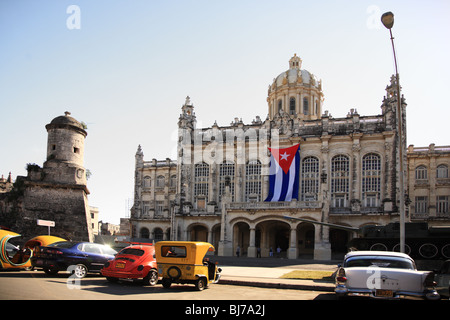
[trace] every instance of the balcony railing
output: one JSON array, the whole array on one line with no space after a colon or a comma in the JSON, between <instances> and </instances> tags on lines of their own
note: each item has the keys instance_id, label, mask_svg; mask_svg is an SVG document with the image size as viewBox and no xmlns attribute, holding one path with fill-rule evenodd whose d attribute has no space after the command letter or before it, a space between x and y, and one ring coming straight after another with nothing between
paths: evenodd
<instances>
[{"instance_id":1,"label":"balcony railing","mask_svg":"<svg viewBox=\"0 0 450 320\"><path fill-rule=\"evenodd\" d=\"M301 209L316 209L321 208L321 204L317 201L292 201L290 202L234 202L229 204L229 208L234 210L245 209L281 209L286 208L286 209L290 208Z\"/></svg>"}]
</instances>

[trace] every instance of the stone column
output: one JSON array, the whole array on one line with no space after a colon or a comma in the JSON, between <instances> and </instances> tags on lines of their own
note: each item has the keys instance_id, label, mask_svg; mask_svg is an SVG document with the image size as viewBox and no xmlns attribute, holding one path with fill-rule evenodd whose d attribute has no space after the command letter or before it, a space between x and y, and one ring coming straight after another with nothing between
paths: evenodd
<instances>
[{"instance_id":1,"label":"stone column","mask_svg":"<svg viewBox=\"0 0 450 320\"><path fill-rule=\"evenodd\" d=\"M288 259L297 259L298 255L297 240L297 230L296 228L292 228L290 232L290 245L288 249L287 255Z\"/></svg>"},{"instance_id":2,"label":"stone column","mask_svg":"<svg viewBox=\"0 0 450 320\"><path fill-rule=\"evenodd\" d=\"M254 227L250 227L250 241L247 254L248 257L252 257L255 258L257 252L255 244L255 229Z\"/></svg>"}]
</instances>

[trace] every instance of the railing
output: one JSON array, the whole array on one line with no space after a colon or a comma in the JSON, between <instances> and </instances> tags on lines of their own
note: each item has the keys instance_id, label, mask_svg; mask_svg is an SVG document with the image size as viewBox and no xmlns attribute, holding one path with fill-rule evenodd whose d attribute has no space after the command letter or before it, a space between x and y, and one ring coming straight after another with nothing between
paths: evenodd
<instances>
[{"instance_id":1,"label":"railing","mask_svg":"<svg viewBox=\"0 0 450 320\"><path fill-rule=\"evenodd\" d=\"M321 204L317 201L292 201L290 202L234 202L229 204L229 208L232 209L280 209L285 208L316 209L321 208Z\"/></svg>"}]
</instances>

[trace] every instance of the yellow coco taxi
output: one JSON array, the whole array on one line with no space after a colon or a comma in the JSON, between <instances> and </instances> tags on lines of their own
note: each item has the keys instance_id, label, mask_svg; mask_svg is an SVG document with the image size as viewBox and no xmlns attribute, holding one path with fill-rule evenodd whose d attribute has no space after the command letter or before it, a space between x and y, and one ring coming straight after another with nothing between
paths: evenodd
<instances>
[{"instance_id":1,"label":"yellow coco taxi","mask_svg":"<svg viewBox=\"0 0 450 320\"><path fill-rule=\"evenodd\" d=\"M214 252L214 248L211 244L204 242L174 241L161 241L156 243L155 248L156 259L157 263L159 276L162 277L162 284L164 288L169 288L172 283L186 284L194 284L197 290L201 291L211 283L216 283L219 281L221 269L215 264L211 262L205 257L208 252Z\"/></svg>"},{"instance_id":2,"label":"yellow coco taxi","mask_svg":"<svg viewBox=\"0 0 450 320\"><path fill-rule=\"evenodd\" d=\"M31 268L31 264L30 260L32 256L32 252L29 248L25 248L22 250L17 246L9 242L12 238L20 237L21 235L8 230L3 230L3 228L0 232L0 269L18 269Z\"/></svg>"},{"instance_id":3,"label":"yellow coco taxi","mask_svg":"<svg viewBox=\"0 0 450 320\"><path fill-rule=\"evenodd\" d=\"M1 229L0 232L0 246L1 250L0 257L0 269L31 269L32 267L30 259L39 248L39 246L46 246L55 242L66 241L65 239L53 236L46 236L46 235L34 237L26 242L22 250L17 246L9 242L11 239L19 237L21 235L8 230Z\"/></svg>"}]
</instances>

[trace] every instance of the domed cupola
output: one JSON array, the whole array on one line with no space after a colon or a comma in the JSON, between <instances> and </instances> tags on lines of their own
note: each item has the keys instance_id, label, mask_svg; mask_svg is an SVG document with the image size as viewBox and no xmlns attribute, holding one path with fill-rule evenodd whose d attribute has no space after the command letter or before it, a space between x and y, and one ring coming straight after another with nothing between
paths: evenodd
<instances>
[{"instance_id":1,"label":"domed cupola","mask_svg":"<svg viewBox=\"0 0 450 320\"><path fill-rule=\"evenodd\" d=\"M320 118L323 101L323 97L321 80L317 80L313 74L306 70L301 69L302 59L295 54L289 61L289 69L277 76L269 87L268 92L269 118L272 119L280 112L285 112L293 118L298 118L304 120L314 120Z\"/></svg>"}]
</instances>

